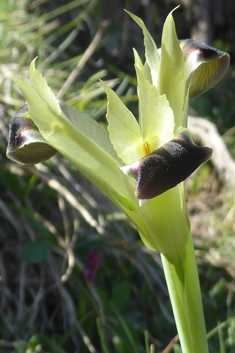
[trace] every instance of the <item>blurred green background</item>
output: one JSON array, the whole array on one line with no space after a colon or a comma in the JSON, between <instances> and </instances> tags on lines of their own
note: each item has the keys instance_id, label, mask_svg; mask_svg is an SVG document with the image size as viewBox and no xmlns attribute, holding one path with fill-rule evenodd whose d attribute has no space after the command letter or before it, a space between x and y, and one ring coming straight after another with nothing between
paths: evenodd
<instances>
[{"instance_id":1,"label":"blurred green background","mask_svg":"<svg viewBox=\"0 0 235 353\"><path fill-rule=\"evenodd\" d=\"M0 352L45 352L56 353L71 352L112 353L149 352L149 343L154 344L152 352L180 352L176 334L176 329L159 256L142 245L135 228L126 219L124 215L61 156L57 155L46 163L33 166L21 166L7 159L5 155L7 144L9 120L24 103L24 99L13 80L15 76L28 82L28 67L33 57L38 56L37 67L44 75L55 94L60 94L63 100L88 113L101 124L105 124L106 97L98 79L103 80L113 87L130 109L137 115L136 82L133 63L133 46L143 55L143 40L140 28L123 12L124 7L142 18L159 46L162 27L167 14L177 5L181 5L174 15L179 39L194 38L205 42L231 54L231 66L229 72L216 87L190 102L192 113L215 123L231 155L235 157L235 96L234 83L235 25L234 21L235 7L233 0L217 0L213 2L200 0L175 1L171 0L76 0L72 1L58 0L0 0L0 233ZM205 316L211 352L231 353L235 351L235 281L235 209L234 186L225 182L211 161L200 168L186 183L187 205L191 221L200 276ZM61 88L72 72L77 74L62 94ZM176 344L168 346L174 337ZM93 41L97 33L100 39Z\"/></svg>"}]
</instances>

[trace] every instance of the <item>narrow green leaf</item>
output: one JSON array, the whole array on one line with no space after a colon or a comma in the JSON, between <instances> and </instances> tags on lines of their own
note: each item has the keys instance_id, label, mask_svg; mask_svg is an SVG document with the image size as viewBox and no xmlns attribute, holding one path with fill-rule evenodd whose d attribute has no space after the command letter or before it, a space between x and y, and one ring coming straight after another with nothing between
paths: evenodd
<instances>
[{"instance_id":1,"label":"narrow green leaf","mask_svg":"<svg viewBox=\"0 0 235 353\"><path fill-rule=\"evenodd\" d=\"M105 339L102 329L101 319L99 317L97 320L97 326L99 335L102 348L103 352L105 353L109 353L109 350L106 342Z\"/></svg>"},{"instance_id":2,"label":"narrow green leaf","mask_svg":"<svg viewBox=\"0 0 235 353\"><path fill-rule=\"evenodd\" d=\"M145 330L145 337L144 335L145 339L145 345L146 353L150 353L150 348L149 335L147 330Z\"/></svg>"},{"instance_id":3,"label":"narrow green leaf","mask_svg":"<svg viewBox=\"0 0 235 353\"><path fill-rule=\"evenodd\" d=\"M113 305L112 306L112 307L116 314L125 332L132 347L133 351L133 353L137 353L138 351L138 349L135 338L133 336L129 327L127 323L117 308Z\"/></svg>"}]
</instances>

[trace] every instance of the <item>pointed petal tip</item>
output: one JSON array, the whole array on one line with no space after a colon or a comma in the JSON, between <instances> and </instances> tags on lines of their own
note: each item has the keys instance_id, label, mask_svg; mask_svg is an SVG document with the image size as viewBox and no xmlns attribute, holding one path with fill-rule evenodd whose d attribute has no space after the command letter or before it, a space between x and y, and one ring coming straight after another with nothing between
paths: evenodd
<instances>
[{"instance_id":1,"label":"pointed petal tip","mask_svg":"<svg viewBox=\"0 0 235 353\"><path fill-rule=\"evenodd\" d=\"M139 199L139 206L141 207L145 202L149 200L150 199Z\"/></svg>"},{"instance_id":2,"label":"pointed petal tip","mask_svg":"<svg viewBox=\"0 0 235 353\"><path fill-rule=\"evenodd\" d=\"M132 176L136 178L140 164L140 161L137 161L135 162L120 168L124 174L126 174Z\"/></svg>"},{"instance_id":3,"label":"pointed petal tip","mask_svg":"<svg viewBox=\"0 0 235 353\"><path fill-rule=\"evenodd\" d=\"M130 173L130 166L128 165L125 166L120 168L123 173L129 175Z\"/></svg>"}]
</instances>

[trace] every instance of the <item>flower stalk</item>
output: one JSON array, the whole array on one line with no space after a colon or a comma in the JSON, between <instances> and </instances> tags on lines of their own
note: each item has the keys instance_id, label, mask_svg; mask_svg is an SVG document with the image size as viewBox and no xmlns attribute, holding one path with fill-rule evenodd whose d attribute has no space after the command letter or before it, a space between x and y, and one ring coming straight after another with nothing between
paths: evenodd
<instances>
[{"instance_id":1,"label":"flower stalk","mask_svg":"<svg viewBox=\"0 0 235 353\"><path fill-rule=\"evenodd\" d=\"M229 66L229 55L202 43L189 40L178 42L172 12L168 15L163 29L161 50L157 48L142 20L130 13L129 14L143 30L145 50L145 63L134 49L135 66L137 78L137 91L139 99L139 117L138 121L118 97L107 85L103 84L108 99L107 114L108 127L107 131L86 114L56 99L43 77L35 68L35 59L30 66L30 78L32 86L15 79L27 102L27 107L12 119L7 156L21 163L39 163L58 151L64 156L122 210L136 226L145 245L161 253L163 266L183 353L208 353L206 334L196 262L188 217L185 204L184 181L198 166L210 158L212 151L209 147L199 147L195 145L187 128L187 117L189 96L197 96L217 83ZM46 147L48 155L38 153L35 160L35 150L40 146ZM25 132L21 134L20 122ZM28 136L24 126L29 126Z\"/></svg>"},{"instance_id":2,"label":"flower stalk","mask_svg":"<svg viewBox=\"0 0 235 353\"><path fill-rule=\"evenodd\" d=\"M186 257L183 263L176 265L171 264L163 255L161 255L162 263L173 310L182 350L185 353L209 353L206 335L206 330L201 295L200 286L195 255L191 233L188 242L186 245Z\"/></svg>"}]
</instances>

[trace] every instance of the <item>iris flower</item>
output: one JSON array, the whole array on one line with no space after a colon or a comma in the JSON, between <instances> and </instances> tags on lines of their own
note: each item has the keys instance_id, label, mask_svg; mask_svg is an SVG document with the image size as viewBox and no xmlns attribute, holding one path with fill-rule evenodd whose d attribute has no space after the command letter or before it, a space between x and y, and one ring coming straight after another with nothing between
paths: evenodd
<instances>
[{"instance_id":1,"label":"iris flower","mask_svg":"<svg viewBox=\"0 0 235 353\"><path fill-rule=\"evenodd\" d=\"M229 55L202 43L192 40L179 41L176 34L172 12L168 15L163 28L161 49L157 49L156 44L141 19L128 13L141 28L144 36L145 58L144 63L134 49L134 55L139 103L139 115L138 119L132 114L113 90L103 83L108 98L107 115L108 126L107 131L86 114L63 102L58 101L42 76L35 68L35 59L30 66L30 74L31 86L17 79L15 81L26 98L27 103L13 118L10 124L10 134L7 154L9 158L19 162L32 164L45 160L58 151L64 156L122 210L137 228L141 238L146 246L161 253L165 273L182 347L186 353L207 352L207 348L199 285L188 217L186 211L183 181L202 163L209 159L212 152L210 148L196 146L193 142L187 127L188 99L204 92L218 82L229 66Z\"/></svg>"}]
</instances>

